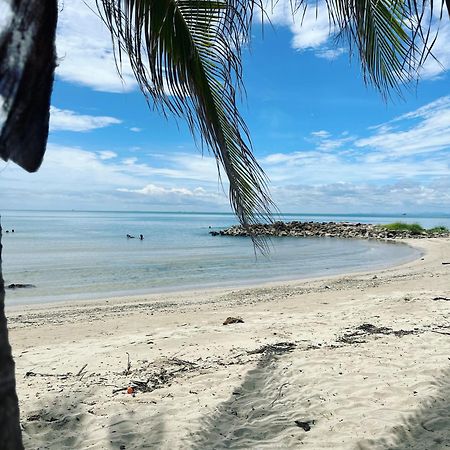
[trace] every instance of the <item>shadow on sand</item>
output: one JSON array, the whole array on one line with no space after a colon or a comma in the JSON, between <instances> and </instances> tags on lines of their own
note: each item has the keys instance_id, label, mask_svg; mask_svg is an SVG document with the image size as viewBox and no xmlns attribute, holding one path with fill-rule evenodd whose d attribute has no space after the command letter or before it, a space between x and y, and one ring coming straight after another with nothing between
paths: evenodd
<instances>
[{"instance_id":1,"label":"shadow on sand","mask_svg":"<svg viewBox=\"0 0 450 450\"><path fill-rule=\"evenodd\" d=\"M99 430L102 426L95 415L89 409L89 396L81 396L73 393L56 399L43 399L34 410L22 418L22 425L25 449L81 449L96 445L102 440L101 448L120 449L139 449L150 448L155 449L162 448L165 428L164 424L165 414L161 413L150 415L144 423L136 419L133 413L128 411L112 416L105 425L105 431L101 433L103 437L93 437L93 427Z\"/></svg>"},{"instance_id":2,"label":"shadow on sand","mask_svg":"<svg viewBox=\"0 0 450 450\"><path fill-rule=\"evenodd\" d=\"M135 449L157 449L164 448L165 422L165 414L160 412L148 417L145 423L135 420L133 412L127 412L122 414L113 416L110 421L108 430L109 444L109 448L114 449L124 449L128 450Z\"/></svg>"},{"instance_id":3,"label":"shadow on sand","mask_svg":"<svg viewBox=\"0 0 450 450\"><path fill-rule=\"evenodd\" d=\"M305 436L305 432L295 424L295 420L313 420L307 414L312 411L307 398L293 401L290 396L284 394L290 389L294 389L289 376L291 361L288 354L293 348L281 350L262 352L257 365L246 373L241 384L236 387L229 399L218 405L212 414L205 415L196 423L191 423L192 431L181 448L200 450L227 448L295 448ZM22 418L26 448L55 449L83 449L102 442L102 449L166 449L169 442L165 422L170 419L164 411L153 409L143 421L142 415L138 417L131 411L117 412L104 422L91 411L92 400L96 394L81 396L76 391L57 398L43 399L37 408ZM289 429L293 431L286 442L286 431ZM98 433L93 441L93 427ZM281 435L285 437L281 443Z\"/></svg>"},{"instance_id":4,"label":"shadow on sand","mask_svg":"<svg viewBox=\"0 0 450 450\"><path fill-rule=\"evenodd\" d=\"M392 428L387 437L378 439L364 441L359 443L357 449L362 450L439 450L446 448L450 448L450 367L441 373L435 380L433 384L436 386L436 392L433 396L428 398L416 412L404 418L403 423Z\"/></svg>"},{"instance_id":5,"label":"shadow on sand","mask_svg":"<svg viewBox=\"0 0 450 450\"><path fill-rule=\"evenodd\" d=\"M83 448L85 440L84 425L86 417L84 405L85 398L71 394L66 396L59 396L51 399L52 404L48 404L44 398L38 405L37 408L21 418L23 434L24 445L26 449L74 449ZM58 436L62 437L58 441Z\"/></svg>"},{"instance_id":6,"label":"shadow on sand","mask_svg":"<svg viewBox=\"0 0 450 450\"><path fill-rule=\"evenodd\" d=\"M247 373L241 385L234 390L230 398L218 406L214 414L202 418L199 425L199 431L193 435L193 444L189 447L196 450L228 448L295 448L300 442L305 433L295 425L294 420L299 417L291 417L290 413L296 407L287 407L288 400L283 396L283 388L288 389L288 383L282 384L282 379L283 363L290 361L285 355L271 353L262 355L256 367ZM287 428L292 428L292 440L291 444L279 440L281 434L285 434ZM306 411L308 407L306 402L297 402L298 412L302 414L301 408L303 403Z\"/></svg>"}]
</instances>

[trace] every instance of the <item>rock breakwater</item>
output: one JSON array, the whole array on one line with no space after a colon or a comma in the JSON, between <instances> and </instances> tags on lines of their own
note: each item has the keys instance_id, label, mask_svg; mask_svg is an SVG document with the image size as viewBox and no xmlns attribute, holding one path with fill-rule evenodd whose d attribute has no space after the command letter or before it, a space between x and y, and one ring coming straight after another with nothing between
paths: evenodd
<instances>
[{"instance_id":1,"label":"rock breakwater","mask_svg":"<svg viewBox=\"0 0 450 450\"><path fill-rule=\"evenodd\" d=\"M391 230L381 225L366 224L362 223L338 222L301 222L297 221L287 222L278 221L270 224L258 224L246 226L238 225L222 230L209 232L213 236L263 236L286 237L334 237L345 238L388 239L424 238L435 237L450 237L448 230L443 231L425 230L419 232L407 230Z\"/></svg>"}]
</instances>

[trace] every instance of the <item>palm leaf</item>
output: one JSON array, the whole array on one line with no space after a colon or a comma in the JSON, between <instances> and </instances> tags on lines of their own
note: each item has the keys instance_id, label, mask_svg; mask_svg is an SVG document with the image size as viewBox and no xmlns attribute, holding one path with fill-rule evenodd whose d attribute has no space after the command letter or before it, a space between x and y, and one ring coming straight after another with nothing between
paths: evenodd
<instances>
[{"instance_id":1,"label":"palm leaf","mask_svg":"<svg viewBox=\"0 0 450 450\"><path fill-rule=\"evenodd\" d=\"M356 48L361 64L365 81L373 85L386 97L393 91L399 93L403 87L419 77L419 71L428 57L434 58L432 51L438 32L437 23L443 19L444 1L442 0L439 17L436 16L433 0L428 1L410 0L324 0L327 8L330 22L338 31L337 40L346 40L351 49ZM317 0L293 0L295 12L301 8L306 8L317 4ZM450 0L446 0L448 11L450 16Z\"/></svg>"},{"instance_id":2,"label":"palm leaf","mask_svg":"<svg viewBox=\"0 0 450 450\"><path fill-rule=\"evenodd\" d=\"M417 77L417 48L411 35L411 27L406 24L405 16L406 12L405 4L401 1L395 0L354 0L351 5L351 20L347 22L347 26L343 31L349 33L356 42L364 73L365 80L369 79L384 95Z\"/></svg>"},{"instance_id":3,"label":"palm leaf","mask_svg":"<svg viewBox=\"0 0 450 450\"><path fill-rule=\"evenodd\" d=\"M171 113L186 119L189 127L194 136L200 135L202 144L213 153L219 166L223 168L228 178L230 202L241 223L245 226L263 220L270 220L272 203L268 194L265 174L253 156L247 127L237 108L236 93L242 86L241 49L249 35L253 13L252 2L236 0L98 0L97 5L111 33L119 67L126 52L140 87L150 103L160 109L164 114Z\"/></svg>"}]
</instances>

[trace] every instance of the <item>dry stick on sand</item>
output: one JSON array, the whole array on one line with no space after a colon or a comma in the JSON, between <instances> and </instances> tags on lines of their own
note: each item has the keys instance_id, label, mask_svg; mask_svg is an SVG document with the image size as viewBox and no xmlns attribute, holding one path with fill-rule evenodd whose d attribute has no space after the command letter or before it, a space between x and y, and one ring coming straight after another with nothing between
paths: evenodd
<instances>
[{"instance_id":1,"label":"dry stick on sand","mask_svg":"<svg viewBox=\"0 0 450 450\"><path fill-rule=\"evenodd\" d=\"M131 366L130 355L128 352L126 352L127 356L127 366L126 370L124 370L123 374L126 375L128 375L129 374L131 370Z\"/></svg>"},{"instance_id":2,"label":"dry stick on sand","mask_svg":"<svg viewBox=\"0 0 450 450\"><path fill-rule=\"evenodd\" d=\"M25 372L25 377L35 376L48 377L54 377L64 379L66 379L73 375L71 372L69 372L62 374L53 374L45 373L33 372L32 370Z\"/></svg>"},{"instance_id":3,"label":"dry stick on sand","mask_svg":"<svg viewBox=\"0 0 450 450\"><path fill-rule=\"evenodd\" d=\"M282 389L283 389L283 387L288 385L287 381L286 383L283 383L279 388L277 397L272 401L270 406L273 407L273 406L278 399L280 398Z\"/></svg>"},{"instance_id":4,"label":"dry stick on sand","mask_svg":"<svg viewBox=\"0 0 450 450\"><path fill-rule=\"evenodd\" d=\"M88 364L87 363L83 366L82 367L77 373L76 376L80 376L83 372L85 368L86 368Z\"/></svg>"},{"instance_id":5,"label":"dry stick on sand","mask_svg":"<svg viewBox=\"0 0 450 450\"><path fill-rule=\"evenodd\" d=\"M432 332L444 335L450 335L450 333L448 332L444 332L436 330L429 330Z\"/></svg>"}]
</instances>

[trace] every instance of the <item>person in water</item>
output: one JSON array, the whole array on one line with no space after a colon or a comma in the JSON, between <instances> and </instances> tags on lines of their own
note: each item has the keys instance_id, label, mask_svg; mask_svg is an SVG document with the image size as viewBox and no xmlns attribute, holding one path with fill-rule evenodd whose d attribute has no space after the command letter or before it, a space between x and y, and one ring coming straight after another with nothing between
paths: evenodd
<instances>
[{"instance_id":1,"label":"person in water","mask_svg":"<svg viewBox=\"0 0 450 450\"><path fill-rule=\"evenodd\" d=\"M129 239L133 239L136 237L134 236L133 236L129 234L128 234L125 236Z\"/></svg>"},{"instance_id":2,"label":"person in water","mask_svg":"<svg viewBox=\"0 0 450 450\"><path fill-rule=\"evenodd\" d=\"M139 239L142 240L144 239L144 236L141 234L140 233Z\"/></svg>"}]
</instances>

